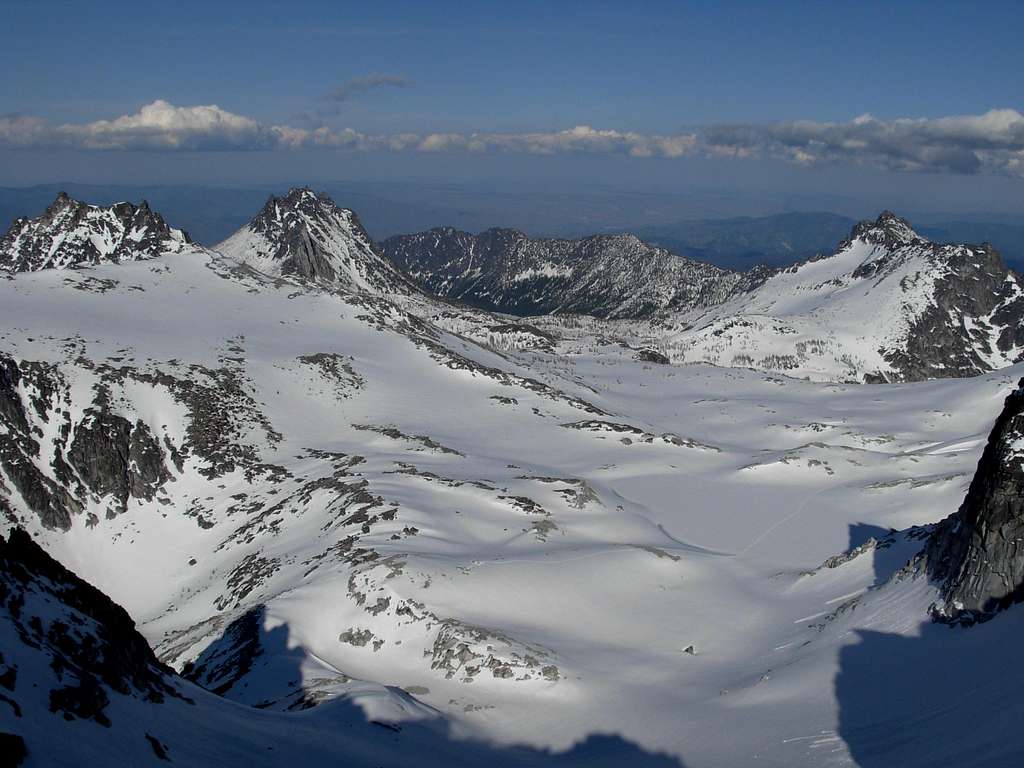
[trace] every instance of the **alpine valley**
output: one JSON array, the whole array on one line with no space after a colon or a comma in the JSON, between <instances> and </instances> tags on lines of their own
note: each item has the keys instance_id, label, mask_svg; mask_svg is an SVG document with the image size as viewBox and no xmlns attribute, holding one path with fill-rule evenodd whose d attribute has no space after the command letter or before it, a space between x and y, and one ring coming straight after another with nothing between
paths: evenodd
<instances>
[{"instance_id":1,"label":"alpine valley","mask_svg":"<svg viewBox=\"0 0 1024 768\"><path fill-rule=\"evenodd\" d=\"M373 242L353 212L308 189L291 189L219 246L203 247L143 203L96 207L60 195L40 218L19 218L0 242L0 763L17 765L674 766L990 766L1018 764L1024 751L1024 673L1012 654L1024 629L1024 502L1024 286L991 246L932 243L891 212L857 225L834 251L794 265L737 272L685 259L629 235L539 240L509 229L470 234L447 228Z\"/></svg>"}]
</instances>

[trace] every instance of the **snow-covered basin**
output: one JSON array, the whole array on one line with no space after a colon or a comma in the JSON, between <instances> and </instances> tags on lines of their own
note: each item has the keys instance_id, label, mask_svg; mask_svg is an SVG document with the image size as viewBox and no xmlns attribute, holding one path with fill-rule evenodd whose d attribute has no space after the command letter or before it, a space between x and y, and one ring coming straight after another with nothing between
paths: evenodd
<instances>
[{"instance_id":1,"label":"snow-covered basin","mask_svg":"<svg viewBox=\"0 0 1024 768\"><path fill-rule=\"evenodd\" d=\"M238 354L251 392L283 440L263 447L265 457L298 472L311 466L310 448L361 456L358 474L400 514L393 527L377 529L361 542L404 561L400 575L370 574L382 595L422 602L435 615L494 630L548 652L559 668L558 681L510 681L483 674L471 683L445 678L425 657L433 637L423 627L367 614L349 600L348 571L338 566L304 577L303 560L318 552L324 511L313 504L252 549L286 563L259 597L273 626L287 625L289 645L352 677L402 687L451 716L465 736L563 749L593 733L612 733L695 766L853 764L874 743L863 715L876 681L851 649L866 644L924 647L931 653L968 654L976 641L946 640L922 629L930 593L919 581L871 590L915 549L907 543L808 575L827 557L889 531L937 521L957 509L979 455L984 435L1021 367L971 379L891 386L817 384L747 370L643 364L613 350L570 356L497 354L451 336L443 344L467 359L557 387L605 412L598 415L516 384L443 364L398 332L376 329L340 297L260 287L225 277L212 279L204 257L184 255L75 273L39 273L3 283L3 350L28 359L66 360L69 338L92 360L187 360L215 367L225 355ZM238 522L225 519L206 530L184 515L187 499L201 497L215 508L246 487L236 475L212 484L187 474L174 483L171 505L141 503L115 519L44 536L49 551L126 606L153 644L208 617L233 555L215 547ZM323 351L346 356L364 384L342 399L296 359ZM131 407L155 426L180 420L178 405L157 387L131 392ZM379 650L339 642L339 634L356 625L385 640ZM355 427L390 426L407 436L427 436L449 453ZM119 281L106 293L67 289L64 280L88 277ZM576 505L556 480L580 482L594 494ZM529 496L549 514L525 515L506 496ZM922 725L940 746L948 726L937 712ZM985 707L1005 703L1001 689L986 689ZM632 427L627 433L585 421ZM86 371L74 383L88 392ZM395 472L403 462L419 473ZM993 637L1009 630L982 628Z\"/></svg>"}]
</instances>

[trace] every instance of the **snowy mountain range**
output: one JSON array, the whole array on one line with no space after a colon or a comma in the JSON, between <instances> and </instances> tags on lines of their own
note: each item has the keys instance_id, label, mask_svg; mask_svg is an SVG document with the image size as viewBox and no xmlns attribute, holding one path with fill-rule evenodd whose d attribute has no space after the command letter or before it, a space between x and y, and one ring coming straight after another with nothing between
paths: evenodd
<instances>
[{"instance_id":1,"label":"snowy mountain range","mask_svg":"<svg viewBox=\"0 0 1024 768\"><path fill-rule=\"evenodd\" d=\"M609 318L641 317L661 310L681 311L718 305L734 294L748 290L759 281L759 273L739 273L676 256L666 250L648 244L631 235L599 235L578 240L530 238L514 229L490 229L476 236L446 227L418 234L397 236L383 240L381 247L394 263L429 293L493 311L522 315L573 313Z\"/></svg>"},{"instance_id":2,"label":"snowy mountain range","mask_svg":"<svg viewBox=\"0 0 1024 768\"><path fill-rule=\"evenodd\" d=\"M512 230L491 230L475 236L449 229L387 239L381 248L426 291L489 309L520 314L581 313L611 320L629 318L648 322L608 324L605 332L655 349L671 363L695 362L753 368L830 381L917 381L931 378L969 376L1011 365L1024 356L1024 296L1019 275L1008 269L992 246L940 245L918 235L906 221L886 211L877 220L860 222L832 253L787 268L734 272L678 257L626 235L570 240L533 240Z\"/></svg>"},{"instance_id":3,"label":"snowy mountain range","mask_svg":"<svg viewBox=\"0 0 1024 768\"><path fill-rule=\"evenodd\" d=\"M0 747L29 765L124 764L580 765L699 766L732 765L1004 765L1020 754L1021 673L1005 659L1024 622L1016 600L1020 421L1016 335L1020 285L988 247L932 245L890 214L858 227L836 253L748 283L709 267L693 285L619 292L617 308L665 300L652 317L548 315L517 319L420 293L366 236L353 213L306 189L271 199L254 220L216 249L200 247L175 230L132 225L144 207L93 208L61 199L40 219L15 223L0 258L0 512L9 531L0 547ZM603 263L669 264L671 255L625 237L591 242ZM830 329L834 334L792 366L734 359L741 348L773 354ZM953 694L941 669L956 669L968 695ZM852 370L830 362L852 349L864 357ZM910 383L842 383L868 375ZM109 248L96 232L128 233ZM738 323L763 323L743 339ZM59 206L85 213L59 219Z\"/></svg>"}]
</instances>

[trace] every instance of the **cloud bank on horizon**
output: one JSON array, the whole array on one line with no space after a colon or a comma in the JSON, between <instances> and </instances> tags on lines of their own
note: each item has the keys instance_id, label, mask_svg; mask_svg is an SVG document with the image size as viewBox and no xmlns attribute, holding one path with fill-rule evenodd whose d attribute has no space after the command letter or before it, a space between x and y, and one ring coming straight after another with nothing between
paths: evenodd
<instances>
[{"instance_id":1,"label":"cloud bank on horizon","mask_svg":"<svg viewBox=\"0 0 1024 768\"><path fill-rule=\"evenodd\" d=\"M94 122L55 124L39 117L14 115L0 117L0 148L56 148L115 151L257 151L329 148L345 151L438 152L496 152L550 155L560 153L622 154L637 157L677 158L687 156L779 158L802 166L838 162L864 163L895 171L1024 176L1024 114L1014 109L994 109L978 115L882 120L866 114L844 123L802 120L767 124L712 125L674 134L654 134L579 126L564 130L512 133L480 132L367 134L352 128L306 128L270 124L211 105L179 107L159 99L142 107L137 113ZM382 86L404 86L409 82L400 76L376 75L346 83L333 98L343 100L356 91Z\"/></svg>"}]
</instances>

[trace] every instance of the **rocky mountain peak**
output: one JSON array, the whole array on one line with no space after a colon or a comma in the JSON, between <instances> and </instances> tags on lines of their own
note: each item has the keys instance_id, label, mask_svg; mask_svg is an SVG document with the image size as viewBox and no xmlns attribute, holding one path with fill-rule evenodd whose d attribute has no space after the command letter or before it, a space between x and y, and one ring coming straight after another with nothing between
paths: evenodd
<instances>
[{"instance_id":1,"label":"rocky mountain peak","mask_svg":"<svg viewBox=\"0 0 1024 768\"><path fill-rule=\"evenodd\" d=\"M74 200L64 191L60 191L53 202L47 209L47 213L61 210L67 207L81 204Z\"/></svg>"},{"instance_id":2,"label":"rocky mountain peak","mask_svg":"<svg viewBox=\"0 0 1024 768\"><path fill-rule=\"evenodd\" d=\"M875 221L868 220L862 221L855 225L851 233L850 241L860 240L875 245L881 245L892 248L919 242L927 242L912 227L908 221L898 216L890 210L884 210Z\"/></svg>"},{"instance_id":3,"label":"rocky mountain peak","mask_svg":"<svg viewBox=\"0 0 1024 768\"><path fill-rule=\"evenodd\" d=\"M309 218L323 219L337 213L347 213L351 215L351 211L339 208L325 192L318 193L307 187L296 187L290 189L287 194L280 196L271 195L261 211L253 220L250 225L259 232L275 226L304 226Z\"/></svg>"},{"instance_id":4,"label":"rocky mountain peak","mask_svg":"<svg viewBox=\"0 0 1024 768\"><path fill-rule=\"evenodd\" d=\"M324 192L317 193L307 187L295 187L282 196L271 196L257 216L247 225L219 245L217 249L228 256L245 262L268 274L300 277L349 289L382 293L406 292L407 284L373 242L352 210L340 207Z\"/></svg>"},{"instance_id":5,"label":"rocky mountain peak","mask_svg":"<svg viewBox=\"0 0 1024 768\"><path fill-rule=\"evenodd\" d=\"M1010 393L995 423L967 494L959 510L937 526L930 538L924 554L927 573L940 587L942 601L933 607L935 617L939 620L964 624L987 620L1001 610L1024 599L1024 550L1020 546L1024 533L1024 379L1020 379L1017 389Z\"/></svg>"},{"instance_id":6,"label":"rocky mountain peak","mask_svg":"<svg viewBox=\"0 0 1024 768\"><path fill-rule=\"evenodd\" d=\"M336 209L337 205L326 192L316 192L311 187L291 187L287 194L281 198L281 202L299 209L314 210L321 207L326 207L330 209Z\"/></svg>"},{"instance_id":7,"label":"rocky mountain peak","mask_svg":"<svg viewBox=\"0 0 1024 768\"><path fill-rule=\"evenodd\" d=\"M632 233L603 233L584 238L584 240L602 247L623 249L630 250L640 248L646 248L657 249L658 247L646 243Z\"/></svg>"},{"instance_id":8,"label":"rocky mountain peak","mask_svg":"<svg viewBox=\"0 0 1024 768\"><path fill-rule=\"evenodd\" d=\"M100 264L154 258L166 252L175 252L193 241L185 231L170 227L161 215L151 210L147 202L143 201L137 206L129 202L121 202L108 206L95 206L73 199L62 190L39 218L17 218L0 242L0 268L12 272L36 271L49 268L72 268Z\"/></svg>"},{"instance_id":9,"label":"rocky mountain peak","mask_svg":"<svg viewBox=\"0 0 1024 768\"><path fill-rule=\"evenodd\" d=\"M517 229L509 227L492 227L481 233L480 236L489 235L495 237L500 237L510 239L521 239L527 237L524 233ZM450 230L453 234L461 232L451 227L445 229Z\"/></svg>"}]
</instances>

